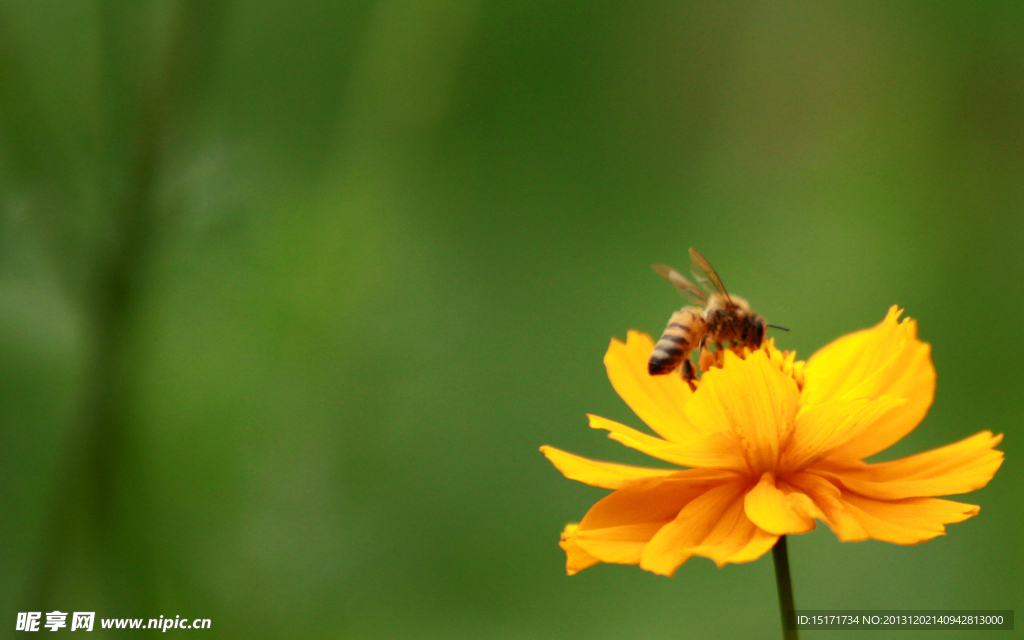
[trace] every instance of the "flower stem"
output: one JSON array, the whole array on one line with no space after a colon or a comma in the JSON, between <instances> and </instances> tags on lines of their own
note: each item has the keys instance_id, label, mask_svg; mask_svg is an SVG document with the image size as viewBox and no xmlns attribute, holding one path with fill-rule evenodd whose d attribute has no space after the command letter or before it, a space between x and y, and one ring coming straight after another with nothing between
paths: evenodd
<instances>
[{"instance_id":1,"label":"flower stem","mask_svg":"<svg viewBox=\"0 0 1024 640\"><path fill-rule=\"evenodd\" d=\"M798 640L798 635L795 625L794 603L788 559L786 536L782 535L772 549L781 618L784 640Z\"/></svg>"}]
</instances>

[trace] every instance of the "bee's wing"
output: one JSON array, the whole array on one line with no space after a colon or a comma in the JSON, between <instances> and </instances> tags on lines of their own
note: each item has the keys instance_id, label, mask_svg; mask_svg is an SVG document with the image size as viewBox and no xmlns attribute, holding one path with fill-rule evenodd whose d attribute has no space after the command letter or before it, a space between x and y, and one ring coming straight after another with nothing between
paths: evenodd
<instances>
[{"instance_id":1,"label":"bee's wing","mask_svg":"<svg viewBox=\"0 0 1024 640\"><path fill-rule=\"evenodd\" d=\"M670 282L685 297L691 297L702 303L706 303L708 298L704 291L688 280L672 268L665 265L651 265L655 272Z\"/></svg>"},{"instance_id":2,"label":"bee's wing","mask_svg":"<svg viewBox=\"0 0 1024 640\"><path fill-rule=\"evenodd\" d=\"M708 284L715 290L720 293L731 303L731 299L728 294L720 278L717 273L703 255L695 249L691 247L689 253L694 266L707 277L704 278L694 272L699 282Z\"/></svg>"}]
</instances>

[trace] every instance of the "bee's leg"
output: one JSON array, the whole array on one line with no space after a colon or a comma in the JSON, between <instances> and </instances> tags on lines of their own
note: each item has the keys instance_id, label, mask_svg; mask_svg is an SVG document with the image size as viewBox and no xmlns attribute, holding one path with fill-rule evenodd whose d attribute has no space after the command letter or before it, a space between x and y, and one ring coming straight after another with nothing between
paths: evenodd
<instances>
[{"instance_id":1,"label":"bee's leg","mask_svg":"<svg viewBox=\"0 0 1024 640\"><path fill-rule=\"evenodd\" d=\"M688 358L684 360L682 367L682 379L688 384L692 391L696 391L696 385L694 381L696 377L691 360Z\"/></svg>"}]
</instances>

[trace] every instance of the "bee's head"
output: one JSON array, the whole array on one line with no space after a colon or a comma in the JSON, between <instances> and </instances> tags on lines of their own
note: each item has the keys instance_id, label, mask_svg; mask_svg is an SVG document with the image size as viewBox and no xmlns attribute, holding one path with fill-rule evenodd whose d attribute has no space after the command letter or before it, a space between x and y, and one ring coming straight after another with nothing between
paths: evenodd
<instances>
[{"instance_id":1,"label":"bee's head","mask_svg":"<svg viewBox=\"0 0 1024 640\"><path fill-rule=\"evenodd\" d=\"M767 323L765 319L759 316L751 315L748 319L744 337L744 341L750 344L761 345L767 330Z\"/></svg>"}]
</instances>

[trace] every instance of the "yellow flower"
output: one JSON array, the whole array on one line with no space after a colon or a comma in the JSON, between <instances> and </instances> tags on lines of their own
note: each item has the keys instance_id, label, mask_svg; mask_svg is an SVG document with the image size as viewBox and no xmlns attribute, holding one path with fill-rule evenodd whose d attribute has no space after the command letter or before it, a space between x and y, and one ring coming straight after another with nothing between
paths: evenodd
<instances>
[{"instance_id":1,"label":"yellow flower","mask_svg":"<svg viewBox=\"0 0 1024 640\"><path fill-rule=\"evenodd\" d=\"M625 344L613 339L604 359L614 390L660 438L591 414L590 427L609 431L609 437L651 456L689 469L656 469L593 461L545 445L541 450L567 478L615 491L592 506L580 523L566 526L560 545L567 553L567 570L570 575L600 562L634 564L657 574L670 575L692 555L708 557L719 565L752 561L767 553L781 535L804 533L816 528L816 519L826 523L842 542L875 539L901 544L916 544L945 533L944 525L962 521L978 513L980 507L933 497L971 492L986 485L1001 464L1004 454L994 448L1003 437L984 431L951 445L890 462L866 463L861 460L886 449L918 426L934 399L935 377L929 345L918 340L916 324L894 306L879 325L839 338L802 363L793 353L777 351L772 341L741 356L725 350L703 375L695 392L676 375L649 376L646 365L654 343L646 334L630 331Z\"/></svg>"}]
</instances>

